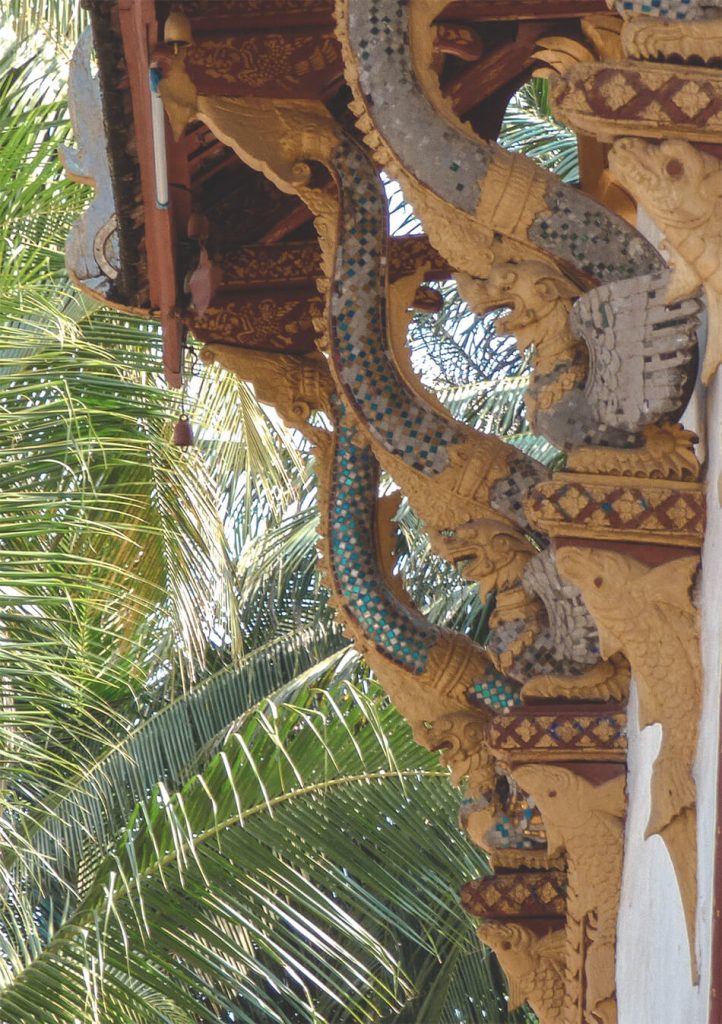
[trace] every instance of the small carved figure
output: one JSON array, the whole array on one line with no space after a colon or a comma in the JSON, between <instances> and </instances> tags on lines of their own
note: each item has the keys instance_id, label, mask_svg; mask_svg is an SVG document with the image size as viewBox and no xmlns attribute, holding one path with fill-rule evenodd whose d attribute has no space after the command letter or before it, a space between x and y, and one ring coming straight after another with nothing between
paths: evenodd
<instances>
[{"instance_id":1,"label":"small carved figure","mask_svg":"<svg viewBox=\"0 0 722 1024\"><path fill-rule=\"evenodd\" d=\"M534 800L521 790L514 779L497 767L492 784L483 789L468 788L460 809L460 824L474 843L487 854L493 867L514 866L518 863L541 867L548 865L546 832L540 812ZM509 853L520 855L521 860L514 855L512 864L506 859Z\"/></svg>"}]
</instances>

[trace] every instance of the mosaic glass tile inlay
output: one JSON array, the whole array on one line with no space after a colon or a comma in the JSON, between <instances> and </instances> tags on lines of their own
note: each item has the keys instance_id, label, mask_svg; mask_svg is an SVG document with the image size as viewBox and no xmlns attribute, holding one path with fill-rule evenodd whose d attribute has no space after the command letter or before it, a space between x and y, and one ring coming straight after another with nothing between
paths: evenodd
<instances>
[{"instance_id":1,"label":"mosaic glass tile inlay","mask_svg":"<svg viewBox=\"0 0 722 1024\"><path fill-rule=\"evenodd\" d=\"M432 105L418 87L412 65L409 43L408 0L349 0L348 35L358 61L360 85L364 95L372 99L374 120L385 139L390 142L400 163L435 193L468 213L473 213L479 201L479 183L486 173L490 157L490 148L479 145L439 117Z\"/></svg>"},{"instance_id":2,"label":"mosaic glass tile inlay","mask_svg":"<svg viewBox=\"0 0 722 1024\"><path fill-rule=\"evenodd\" d=\"M370 159L355 143L347 139L336 149L334 161L341 184L341 228L335 268L335 282L330 304L331 309L333 354L347 400L356 408L376 440L389 452L421 472L434 475L445 469L450 461L446 448L460 438L454 425L423 403L402 381L389 355L387 346L386 295L387 204L382 184Z\"/></svg>"},{"instance_id":3,"label":"mosaic glass tile inlay","mask_svg":"<svg viewBox=\"0 0 722 1024\"><path fill-rule=\"evenodd\" d=\"M422 674L426 668L429 650L438 640L438 630L419 613L415 614L398 602L381 576L377 562L374 531L374 512L377 498L378 466L370 448L355 444L352 429L340 426L337 430L334 482L330 512L330 543L332 570L337 587L347 603L350 611L382 654L411 673Z\"/></svg>"}]
</instances>

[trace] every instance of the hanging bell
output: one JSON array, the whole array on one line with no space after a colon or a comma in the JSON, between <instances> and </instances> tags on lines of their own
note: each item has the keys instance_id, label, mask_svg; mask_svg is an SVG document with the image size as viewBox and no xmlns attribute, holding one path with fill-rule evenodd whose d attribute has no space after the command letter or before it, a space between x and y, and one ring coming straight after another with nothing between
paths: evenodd
<instances>
[{"instance_id":1,"label":"hanging bell","mask_svg":"<svg viewBox=\"0 0 722 1024\"><path fill-rule=\"evenodd\" d=\"M164 25L164 42L175 47L176 51L179 47L185 47L190 46L193 42L192 30L189 18L179 10L173 10L167 18Z\"/></svg>"},{"instance_id":2,"label":"hanging bell","mask_svg":"<svg viewBox=\"0 0 722 1024\"><path fill-rule=\"evenodd\" d=\"M194 438L192 426L187 414L182 413L176 422L173 434L173 442L176 446L187 447L194 445Z\"/></svg>"}]
</instances>

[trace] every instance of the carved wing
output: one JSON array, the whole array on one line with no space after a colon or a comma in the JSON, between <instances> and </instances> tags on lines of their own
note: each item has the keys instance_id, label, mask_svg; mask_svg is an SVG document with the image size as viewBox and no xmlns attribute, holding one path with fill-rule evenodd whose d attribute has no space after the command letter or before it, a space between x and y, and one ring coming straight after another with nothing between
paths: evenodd
<instances>
[{"instance_id":1,"label":"carved wing","mask_svg":"<svg viewBox=\"0 0 722 1024\"><path fill-rule=\"evenodd\" d=\"M105 142L100 82L92 73L91 64L93 44L89 26L79 38L70 66L69 81L69 107L78 148L60 146L59 155L69 177L73 180L92 185L96 193L87 209L73 226L66 242L66 265L75 283L90 290L101 300L110 294L120 266L115 206Z\"/></svg>"},{"instance_id":2,"label":"carved wing","mask_svg":"<svg viewBox=\"0 0 722 1024\"><path fill-rule=\"evenodd\" d=\"M591 616L583 600L581 592L575 584L563 581L560 576L552 552L547 550L539 553L528 563L523 576L524 587L530 593L540 598L546 609L552 647L560 659L568 659L570 663L580 665L594 665L600 658L598 633Z\"/></svg>"},{"instance_id":3,"label":"carved wing","mask_svg":"<svg viewBox=\"0 0 722 1024\"><path fill-rule=\"evenodd\" d=\"M574 305L570 318L571 329L585 340L589 353L589 373L585 388L585 395L597 422L611 429L635 432L648 424L675 419L682 413L694 383L697 352L697 334L699 303L693 298L668 307L664 302L670 271L663 272L601 286L583 295Z\"/></svg>"}]
</instances>

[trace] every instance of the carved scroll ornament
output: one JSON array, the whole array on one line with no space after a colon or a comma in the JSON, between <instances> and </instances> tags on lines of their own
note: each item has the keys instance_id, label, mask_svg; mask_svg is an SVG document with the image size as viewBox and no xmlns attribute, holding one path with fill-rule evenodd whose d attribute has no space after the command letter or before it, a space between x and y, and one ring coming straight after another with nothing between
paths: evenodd
<instances>
[{"instance_id":1,"label":"carved scroll ornament","mask_svg":"<svg viewBox=\"0 0 722 1024\"><path fill-rule=\"evenodd\" d=\"M75 284L96 299L108 301L119 269L119 256L116 213L103 126L103 113L99 81L91 72L92 36L88 27L80 37L70 65L69 83L69 107L78 148L60 146L60 157L71 180L94 186L95 194L90 204L77 223L73 225L66 244L66 265Z\"/></svg>"},{"instance_id":2,"label":"carved scroll ornament","mask_svg":"<svg viewBox=\"0 0 722 1024\"><path fill-rule=\"evenodd\" d=\"M705 62L719 61L722 56L722 9L709 7L707 11L716 17L684 21L681 25L679 21L669 21L647 16L651 11L626 23L622 31L622 42L626 56L643 60L653 60L686 61L695 59Z\"/></svg>"}]
</instances>

